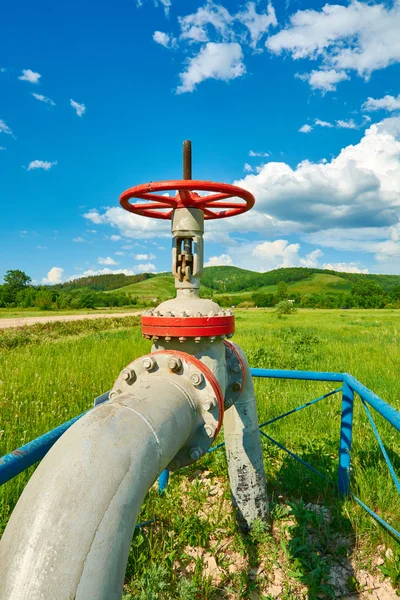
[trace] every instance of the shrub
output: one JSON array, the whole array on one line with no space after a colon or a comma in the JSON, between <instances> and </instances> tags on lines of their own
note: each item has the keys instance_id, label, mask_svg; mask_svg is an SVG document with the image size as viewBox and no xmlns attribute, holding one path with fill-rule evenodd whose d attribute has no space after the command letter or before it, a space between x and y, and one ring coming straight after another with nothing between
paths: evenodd
<instances>
[{"instance_id":1,"label":"shrub","mask_svg":"<svg viewBox=\"0 0 400 600\"><path fill-rule=\"evenodd\" d=\"M275 312L280 316L290 314L297 312L297 310L294 306L293 302L292 302L288 300L282 300L277 304L275 308Z\"/></svg>"}]
</instances>

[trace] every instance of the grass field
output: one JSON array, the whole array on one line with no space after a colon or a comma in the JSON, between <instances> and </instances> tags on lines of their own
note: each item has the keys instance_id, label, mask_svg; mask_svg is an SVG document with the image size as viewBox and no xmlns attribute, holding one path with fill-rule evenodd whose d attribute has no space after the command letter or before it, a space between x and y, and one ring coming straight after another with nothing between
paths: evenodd
<instances>
[{"instance_id":1,"label":"grass field","mask_svg":"<svg viewBox=\"0 0 400 600\"><path fill-rule=\"evenodd\" d=\"M133 539L126 577L126 598L201 600L278 597L286 600L342 597L337 590L360 591L378 580L379 564L394 586L400 584L400 554L397 543L354 502L337 500L336 487L320 479L263 438L264 458L271 504L272 525L257 524L249 536L238 531L230 501L226 464L223 449L208 455L193 466L175 473L163 498L152 488L146 499L139 520L157 519L154 525L138 530ZM0 456L92 406L93 398L111 387L116 376L129 361L149 351L150 343L143 340L135 317L31 327L27 330L0 333ZM236 311L236 342L246 350L251 366L274 368L349 372L400 410L400 311L341 311L303 310L280 320L273 311ZM268 433L297 453L332 480L336 478L340 411L340 394L269 426ZM357 401L353 448L353 492L395 527L400 528L400 502L370 427ZM255 381L260 422L270 418L333 389L330 383ZM4 526L33 468L0 488L0 532ZM373 414L395 468L400 471L400 442L398 433Z\"/></svg>"},{"instance_id":2,"label":"grass field","mask_svg":"<svg viewBox=\"0 0 400 600\"><path fill-rule=\"evenodd\" d=\"M52 310L41 310L38 308L25 308L17 307L13 309L9 308L0 308L0 318L15 318L34 317L41 316L39 317L70 315L80 315L100 313L103 314L125 313L130 311L134 312L138 310L135 306L129 305L131 306L119 307L103 307L95 309L84 309Z\"/></svg>"}]
</instances>

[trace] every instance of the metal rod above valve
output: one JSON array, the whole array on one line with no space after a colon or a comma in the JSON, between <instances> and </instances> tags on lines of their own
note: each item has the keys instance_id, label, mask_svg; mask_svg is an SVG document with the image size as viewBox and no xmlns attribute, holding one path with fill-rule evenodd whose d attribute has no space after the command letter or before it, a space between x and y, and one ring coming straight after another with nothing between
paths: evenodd
<instances>
[{"instance_id":1,"label":"metal rod above valve","mask_svg":"<svg viewBox=\"0 0 400 600\"><path fill-rule=\"evenodd\" d=\"M192 180L192 144L190 140L185 140L183 144L183 180Z\"/></svg>"}]
</instances>

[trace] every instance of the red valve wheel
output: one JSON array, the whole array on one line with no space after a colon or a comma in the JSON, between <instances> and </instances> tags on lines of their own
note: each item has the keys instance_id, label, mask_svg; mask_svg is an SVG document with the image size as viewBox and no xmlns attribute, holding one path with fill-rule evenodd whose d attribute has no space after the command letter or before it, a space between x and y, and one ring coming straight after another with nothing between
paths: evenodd
<instances>
[{"instance_id":1,"label":"red valve wheel","mask_svg":"<svg viewBox=\"0 0 400 600\"><path fill-rule=\"evenodd\" d=\"M203 210L205 219L207 220L230 217L246 212L254 206L255 198L250 192L242 188L228 184L205 181L187 180L153 182L132 187L121 194L120 201L121 206L128 211L143 216L168 220L172 218L173 210L181 208L197 208ZM160 195L154 192L165 192L177 189L175 197ZM145 204L129 202L134 198L149 201ZM206 196L201 196L193 190L213 192ZM244 202L225 202L230 198L239 198Z\"/></svg>"}]
</instances>

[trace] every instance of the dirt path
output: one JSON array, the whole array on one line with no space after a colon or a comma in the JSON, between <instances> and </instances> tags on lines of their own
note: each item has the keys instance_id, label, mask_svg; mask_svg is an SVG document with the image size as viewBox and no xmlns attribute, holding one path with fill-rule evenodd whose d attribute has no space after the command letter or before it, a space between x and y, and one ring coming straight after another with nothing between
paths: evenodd
<instances>
[{"instance_id":1,"label":"dirt path","mask_svg":"<svg viewBox=\"0 0 400 600\"><path fill-rule=\"evenodd\" d=\"M59 316L28 317L16 318L0 318L0 329L26 326L27 325L33 325L39 323L43 323L63 321L75 321L88 319L109 318L114 318L140 315L142 311L136 311L134 312L119 313L93 314L63 315Z\"/></svg>"}]
</instances>

